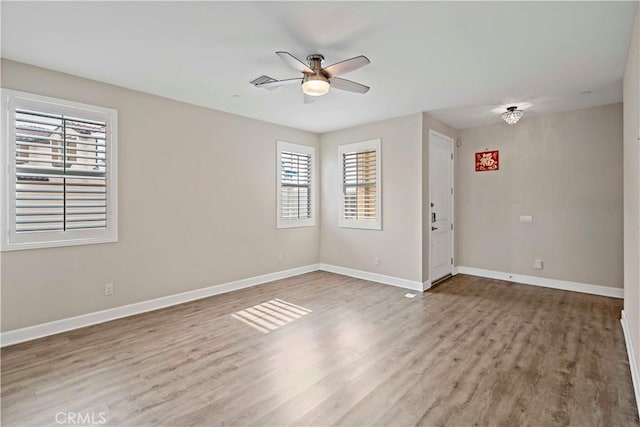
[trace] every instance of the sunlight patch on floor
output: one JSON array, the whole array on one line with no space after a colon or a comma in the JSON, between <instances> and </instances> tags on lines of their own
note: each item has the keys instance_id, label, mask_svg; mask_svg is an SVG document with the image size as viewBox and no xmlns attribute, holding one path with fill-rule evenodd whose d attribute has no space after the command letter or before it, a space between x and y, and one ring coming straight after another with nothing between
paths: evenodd
<instances>
[{"instance_id":1,"label":"sunlight patch on floor","mask_svg":"<svg viewBox=\"0 0 640 427\"><path fill-rule=\"evenodd\" d=\"M239 320L263 333L268 333L285 325L313 311L289 302L277 298L267 302L256 305L236 312L230 315L235 319Z\"/></svg>"}]
</instances>

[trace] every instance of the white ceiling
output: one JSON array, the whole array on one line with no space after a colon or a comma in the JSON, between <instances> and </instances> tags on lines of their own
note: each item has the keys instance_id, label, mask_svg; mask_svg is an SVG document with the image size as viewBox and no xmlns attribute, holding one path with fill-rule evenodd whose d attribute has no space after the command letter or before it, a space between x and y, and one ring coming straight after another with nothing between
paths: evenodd
<instances>
[{"instance_id":1,"label":"white ceiling","mask_svg":"<svg viewBox=\"0 0 640 427\"><path fill-rule=\"evenodd\" d=\"M622 101L621 82L636 2L225 2L2 2L2 53L3 57L212 108L311 131L322 132L425 110L455 127L461 128L500 121L496 107L517 102L531 103L530 115L594 106ZM247 82L263 74L280 79L298 77L273 52L284 49L301 58L313 52L325 55L326 65L364 53L373 63L344 77L373 87L366 96L334 90L313 104L303 104L301 90L296 84L270 91L253 87Z\"/></svg>"}]
</instances>

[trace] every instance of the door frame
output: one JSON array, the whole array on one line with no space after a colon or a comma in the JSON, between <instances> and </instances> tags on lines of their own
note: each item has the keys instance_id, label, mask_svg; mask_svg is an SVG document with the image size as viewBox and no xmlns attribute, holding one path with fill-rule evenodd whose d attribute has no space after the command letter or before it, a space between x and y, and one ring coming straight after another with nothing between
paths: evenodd
<instances>
[{"instance_id":1,"label":"door frame","mask_svg":"<svg viewBox=\"0 0 640 427\"><path fill-rule=\"evenodd\" d=\"M429 214L428 218L429 224L429 285L431 285L433 280L432 273L431 252L431 237L432 233L431 226L431 201L432 197L431 178L431 168L432 150L431 137L436 136L445 140L450 143L452 157L451 161L450 176L451 187L453 191L450 200L451 224L453 225L450 236L450 246L451 250L450 257L453 261L451 265L451 275L454 275L455 271L455 228L455 175L454 171L455 167L455 142L453 138L436 131L430 128L429 131L429 201Z\"/></svg>"}]
</instances>

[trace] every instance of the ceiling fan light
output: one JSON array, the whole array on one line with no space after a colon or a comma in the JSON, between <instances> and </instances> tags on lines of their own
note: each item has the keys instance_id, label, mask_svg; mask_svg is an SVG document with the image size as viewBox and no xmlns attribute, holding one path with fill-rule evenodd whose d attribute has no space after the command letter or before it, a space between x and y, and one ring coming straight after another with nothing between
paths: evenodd
<instances>
[{"instance_id":1,"label":"ceiling fan light","mask_svg":"<svg viewBox=\"0 0 640 427\"><path fill-rule=\"evenodd\" d=\"M306 95L313 96L320 96L324 95L329 92L330 87L330 83L326 79L320 78L313 78L317 76L311 76L303 81L302 86L303 91Z\"/></svg>"},{"instance_id":2,"label":"ceiling fan light","mask_svg":"<svg viewBox=\"0 0 640 427\"><path fill-rule=\"evenodd\" d=\"M508 124L511 125L517 123L522 117L524 113L520 110L518 110L516 106L512 106L512 107L507 108L507 111L501 115L502 119Z\"/></svg>"}]
</instances>

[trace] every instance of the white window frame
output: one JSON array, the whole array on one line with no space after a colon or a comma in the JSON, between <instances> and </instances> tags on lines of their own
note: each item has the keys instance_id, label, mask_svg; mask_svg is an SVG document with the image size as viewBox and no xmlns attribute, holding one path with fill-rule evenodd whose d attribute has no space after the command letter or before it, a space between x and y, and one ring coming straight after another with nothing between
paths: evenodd
<instances>
[{"instance_id":1,"label":"white window frame","mask_svg":"<svg viewBox=\"0 0 640 427\"><path fill-rule=\"evenodd\" d=\"M117 242L118 238L117 177L117 110L7 89L0 89L0 95L2 102L2 129L6 129L2 134L0 186L3 209L0 209L0 231L2 235L0 239L0 251L6 251ZM16 233L16 173L15 108L29 108L42 110L84 118L90 120L103 121L107 122L106 151L106 199L107 203L106 228L100 229L34 232L32 233Z\"/></svg>"},{"instance_id":2,"label":"white window frame","mask_svg":"<svg viewBox=\"0 0 640 427\"><path fill-rule=\"evenodd\" d=\"M317 186L317 161L315 153L315 147L287 142L278 140L276 143L276 156L277 208L277 217L276 226L278 229L285 228L306 227L315 226L316 220L318 195ZM282 174L282 152L285 151L311 155L311 185L310 189L311 195L310 204L311 202L310 218L302 219L283 219L281 206L282 186L281 178Z\"/></svg>"},{"instance_id":3,"label":"white window frame","mask_svg":"<svg viewBox=\"0 0 640 427\"><path fill-rule=\"evenodd\" d=\"M378 230L382 230L382 192L381 169L381 139L367 141L342 145L338 146L338 165L339 169L338 174L339 188L340 206L338 222L339 227ZM345 195L344 180L343 155L348 153L372 151L374 149L376 153L376 220L366 219L346 219L344 213L344 193Z\"/></svg>"}]
</instances>

